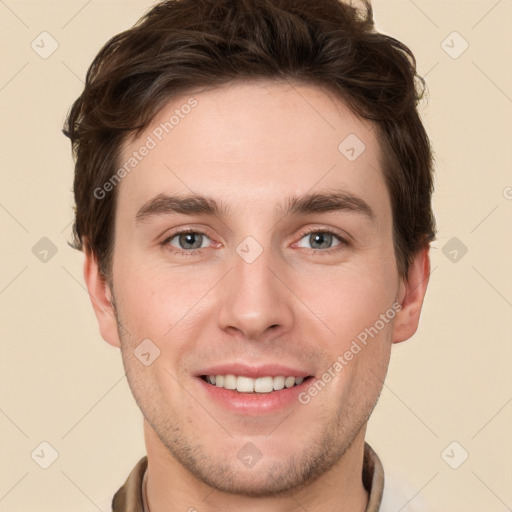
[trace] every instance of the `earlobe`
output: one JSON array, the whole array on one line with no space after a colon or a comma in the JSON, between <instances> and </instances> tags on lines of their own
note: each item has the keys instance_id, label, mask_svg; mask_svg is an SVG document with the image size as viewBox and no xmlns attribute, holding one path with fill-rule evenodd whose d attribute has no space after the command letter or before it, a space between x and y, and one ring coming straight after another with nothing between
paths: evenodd
<instances>
[{"instance_id":1,"label":"earlobe","mask_svg":"<svg viewBox=\"0 0 512 512\"><path fill-rule=\"evenodd\" d=\"M85 257L84 264L84 277L94 311L98 322L101 335L103 339L113 346L120 348L120 342L111 290L104 276L100 271L97 260L86 239L83 244Z\"/></svg>"},{"instance_id":2,"label":"earlobe","mask_svg":"<svg viewBox=\"0 0 512 512\"><path fill-rule=\"evenodd\" d=\"M393 343L398 343L406 340L412 337L416 331L419 323L420 314L430 275L430 263L429 252L430 246L428 245L418 252L411 263L408 274L407 281L403 281L400 288L399 299L401 299L402 308L396 316L394 321L393 330Z\"/></svg>"}]
</instances>

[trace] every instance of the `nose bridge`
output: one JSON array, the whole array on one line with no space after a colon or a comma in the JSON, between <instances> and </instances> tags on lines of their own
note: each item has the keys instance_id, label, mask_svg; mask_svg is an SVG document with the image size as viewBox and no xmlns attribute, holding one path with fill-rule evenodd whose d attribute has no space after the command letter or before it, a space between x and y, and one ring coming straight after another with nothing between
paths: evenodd
<instances>
[{"instance_id":1,"label":"nose bridge","mask_svg":"<svg viewBox=\"0 0 512 512\"><path fill-rule=\"evenodd\" d=\"M222 303L219 320L223 329L235 328L240 331L249 339L258 339L272 326L279 326L281 330L289 328L292 320L292 313L288 301L289 293L284 285L275 276L280 267L278 255L273 252L269 244L265 246L249 235L235 249L232 260L232 270L229 274L227 282L221 296Z\"/></svg>"}]
</instances>

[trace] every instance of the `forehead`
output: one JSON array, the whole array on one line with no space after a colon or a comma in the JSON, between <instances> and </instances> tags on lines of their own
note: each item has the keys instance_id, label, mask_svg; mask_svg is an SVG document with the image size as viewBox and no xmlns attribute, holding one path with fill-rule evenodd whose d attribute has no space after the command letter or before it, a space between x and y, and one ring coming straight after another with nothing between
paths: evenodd
<instances>
[{"instance_id":1,"label":"forehead","mask_svg":"<svg viewBox=\"0 0 512 512\"><path fill-rule=\"evenodd\" d=\"M197 194L218 198L235 209L268 210L277 211L282 198L310 193L317 190L340 189L364 197L385 215L388 199L380 165L380 151L373 124L359 118L337 97L321 87L259 80L233 83L224 86L196 91L173 98L160 110L151 123L139 137L127 140L121 150L119 166L126 169L118 191L118 211L134 220L139 206L158 194Z\"/></svg>"}]
</instances>

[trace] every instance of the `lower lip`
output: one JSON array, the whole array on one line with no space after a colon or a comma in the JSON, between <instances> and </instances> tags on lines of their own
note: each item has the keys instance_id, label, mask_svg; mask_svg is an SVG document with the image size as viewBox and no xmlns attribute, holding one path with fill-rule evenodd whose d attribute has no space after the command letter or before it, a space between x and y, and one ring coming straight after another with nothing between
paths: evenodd
<instances>
[{"instance_id":1,"label":"lower lip","mask_svg":"<svg viewBox=\"0 0 512 512\"><path fill-rule=\"evenodd\" d=\"M227 409L239 414L254 415L270 414L289 407L293 404L298 402L298 395L313 383L315 379L311 377L305 380L299 385L293 387L267 393L245 393L234 390L230 390L207 383L202 378L198 377L197 380L209 397Z\"/></svg>"}]
</instances>

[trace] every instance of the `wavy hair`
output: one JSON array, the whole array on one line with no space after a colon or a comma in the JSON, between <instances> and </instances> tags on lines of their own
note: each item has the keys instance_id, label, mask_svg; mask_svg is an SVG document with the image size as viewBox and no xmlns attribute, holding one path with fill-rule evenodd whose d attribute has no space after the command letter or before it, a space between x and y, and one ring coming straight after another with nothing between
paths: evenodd
<instances>
[{"instance_id":1,"label":"wavy hair","mask_svg":"<svg viewBox=\"0 0 512 512\"><path fill-rule=\"evenodd\" d=\"M414 55L408 47L393 37L375 31L371 4L364 0L357 8L337 0L166 0L155 5L131 28L111 38L98 53L88 70L84 90L72 105L62 131L71 140L75 166L74 183L75 215L71 247L83 251L84 236L105 278L111 276L116 197L116 187L104 198L98 200L93 191L109 180L117 170L120 150L128 135L139 135L172 97L202 86L214 86L245 78L280 79L324 87L336 93L355 113L375 124L382 154L381 165L392 206L394 247L399 275L406 278L413 255L435 239L436 229L431 204L433 189L433 151L416 107L425 92L425 81L417 73Z\"/></svg>"}]
</instances>

